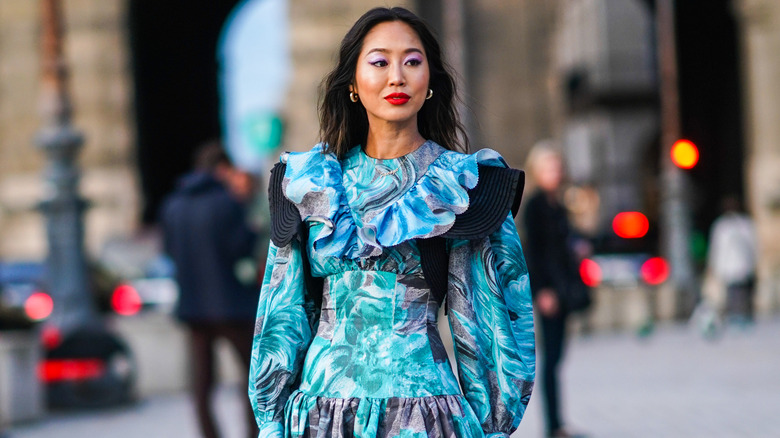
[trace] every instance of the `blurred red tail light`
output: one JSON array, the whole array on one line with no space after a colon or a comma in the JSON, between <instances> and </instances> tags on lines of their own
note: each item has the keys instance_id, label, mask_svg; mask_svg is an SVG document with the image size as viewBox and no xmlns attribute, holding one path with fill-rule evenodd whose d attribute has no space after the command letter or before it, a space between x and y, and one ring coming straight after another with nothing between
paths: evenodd
<instances>
[{"instance_id":1,"label":"blurred red tail light","mask_svg":"<svg viewBox=\"0 0 780 438\"><path fill-rule=\"evenodd\" d=\"M126 284L121 284L114 291L111 298L111 305L114 311L120 315L129 316L136 314L141 310L142 305L142 301L136 289L131 286Z\"/></svg>"},{"instance_id":2,"label":"blurred red tail light","mask_svg":"<svg viewBox=\"0 0 780 438\"><path fill-rule=\"evenodd\" d=\"M52 298L47 294L43 292L35 292L26 299L24 305L25 313L31 320L38 321L44 320L50 316L53 310L54 303Z\"/></svg>"},{"instance_id":3,"label":"blurred red tail light","mask_svg":"<svg viewBox=\"0 0 780 438\"><path fill-rule=\"evenodd\" d=\"M649 222L646 216L639 212L631 211L618 213L614 218L612 223L614 232L620 237L633 239L634 238L640 238L645 236L649 229Z\"/></svg>"},{"instance_id":4,"label":"blurred red tail light","mask_svg":"<svg viewBox=\"0 0 780 438\"><path fill-rule=\"evenodd\" d=\"M640 273L643 280L650 285L658 285L667 280L670 272L670 268L668 263L663 257L653 257L643 263L640 269Z\"/></svg>"},{"instance_id":5,"label":"blurred red tail light","mask_svg":"<svg viewBox=\"0 0 780 438\"><path fill-rule=\"evenodd\" d=\"M69 380L85 380L97 378L105 372L105 365L103 361L99 359L89 358L91 359L52 359L43 361L39 367L39 378L45 383L50 383Z\"/></svg>"},{"instance_id":6,"label":"blurred red tail light","mask_svg":"<svg viewBox=\"0 0 780 438\"><path fill-rule=\"evenodd\" d=\"M602 271L598 263L593 260L589 259L584 259L581 263L579 269L581 277L583 281L587 286L592 287L598 286L601 282L602 278Z\"/></svg>"},{"instance_id":7,"label":"blurred red tail light","mask_svg":"<svg viewBox=\"0 0 780 438\"><path fill-rule=\"evenodd\" d=\"M44 327L41 332L41 339L43 344L46 349L51 350L59 346L62 342L62 334L60 330L55 326L50 325Z\"/></svg>"}]
</instances>

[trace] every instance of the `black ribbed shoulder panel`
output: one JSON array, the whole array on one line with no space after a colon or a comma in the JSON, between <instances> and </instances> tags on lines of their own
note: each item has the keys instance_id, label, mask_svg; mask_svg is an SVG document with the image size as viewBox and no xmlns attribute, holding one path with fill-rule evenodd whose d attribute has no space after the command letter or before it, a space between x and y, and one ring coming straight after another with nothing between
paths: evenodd
<instances>
[{"instance_id":1,"label":"black ribbed shoulder panel","mask_svg":"<svg viewBox=\"0 0 780 438\"><path fill-rule=\"evenodd\" d=\"M284 196L282 185L286 169L286 163L279 162L275 165L271 171L271 175L269 185L269 204L271 224L271 239L274 244L280 248L290 243L295 236L300 231L301 220L299 212L295 204Z\"/></svg>"},{"instance_id":2,"label":"black ribbed shoulder panel","mask_svg":"<svg viewBox=\"0 0 780 438\"><path fill-rule=\"evenodd\" d=\"M300 241L302 245L308 242L308 229L302 221L297 207L283 193L283 181L286 169L286 163L279 162L273 167L269 184L269 205L271 220L271 240L279 248L286 246L300 234ZM312 275L307 249L301 248L301 252L303 274L306 287L306 299L312 301L315 309L319 309L321 305L324 282L323 278Z\"/></svg>"},{"instance_id":3,"label":"black ribbed shoulder panel","mask_svg":"<svg viewBox=\"0 0 780 438\"><path fill-rule=\"evenodd\" d=\"M462 239L477 239L485 237L499 229L510 211L516 217L520 204L525 182L525 175L523 171L515 169L478 165L479 179L477 186L468 191L469 201L469 206L468 210L457 216L451 229L444 233L442 237Z\"/></svg>"},{"instance_id":4,"label":"black ribbed shoulder panel","mask_svg":"<svg viewBox=\"0 0 780 438\"><path fill-rule=\"evenodd\" d=\"M446 239L440 236L436 236L430 238L416 239L421 258L421 266L425 279L437 302L441 304L447 292L448 282L448 275L449 255L447 251Z\"/></svg>"}]
</instances>

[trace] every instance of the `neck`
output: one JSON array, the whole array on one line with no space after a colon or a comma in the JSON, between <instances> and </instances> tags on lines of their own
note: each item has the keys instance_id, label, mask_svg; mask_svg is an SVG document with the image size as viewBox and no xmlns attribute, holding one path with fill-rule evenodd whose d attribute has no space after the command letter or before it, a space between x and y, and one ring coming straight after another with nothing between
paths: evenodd
<instances>
[{"instance_id":1,"label":"neck","mask_svg":"<svg viewBox=\"0 0 780 438\"><path fill-rule=\"evenodd\" d=\"M417 129L416 120L412 126L401 126L386 124L379 126L375 123L369 123L369 128L366 142L364 150L368 156L379 159L390 159L400 157L412 152L422 145L426 141Z\"/></svg>"}]
</instances>

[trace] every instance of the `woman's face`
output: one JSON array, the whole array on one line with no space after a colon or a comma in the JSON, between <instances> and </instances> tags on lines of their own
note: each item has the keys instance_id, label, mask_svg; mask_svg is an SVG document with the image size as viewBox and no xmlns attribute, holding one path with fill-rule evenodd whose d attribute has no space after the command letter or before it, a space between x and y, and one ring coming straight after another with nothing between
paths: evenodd
<instances>
[{"instance_id":1,"label":"woman's face","mask_svg":"<svg viewBox=\"0 0 780 438\"><path fill-rule=\"evenodd\" d=\"M350 89L359 95L360 102L366 109L369 125L388 123L406 125L413 123L416 129L417 114L424 104L429 84L430 73L427 59L421 40L413 29L405 23L400 21L379 23L365 36L357 64L354 84Z\"/></svg>"}]
</instances>

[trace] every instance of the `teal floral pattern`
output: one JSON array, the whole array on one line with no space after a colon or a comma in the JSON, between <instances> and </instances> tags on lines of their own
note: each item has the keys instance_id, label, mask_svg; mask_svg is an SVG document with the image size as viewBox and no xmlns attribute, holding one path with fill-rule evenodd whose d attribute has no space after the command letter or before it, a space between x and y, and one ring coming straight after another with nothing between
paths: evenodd
<instances>
[{"instance_id":1,"label":"teal floral pattern","mask_svg":"<svg viewBox=\"0 0 780 438\"><path fill-rule=\"evenodd\" d=\"M496 152L486 149L470 155L448 151L429 141L409 155L390 160L376 160L355 146L341 161L318 146L308 153L288 154L283 189L286 197L295 203L309 231L308 242L294 241L282 248L271 245L258 310L248 393L263 437L333 436L338 437L466 437L505 436L517 428L528 402L534 379L534 333L528 275L514 223L510 214L499 231L481 240L449 240L449 288L445 304L436 300L424 278L415 239L439 236L451 228L456 215L468 209L468 190L478 185L478 165L507 166ZM437 328L438 309L446 304L455 347L458 377L453 372ZM313 275L324 278L324 291L306 291L302 266L304 250ZM321 309L314 309L306 292L322 293Z\"/></svg>"}]
</instances>

